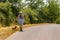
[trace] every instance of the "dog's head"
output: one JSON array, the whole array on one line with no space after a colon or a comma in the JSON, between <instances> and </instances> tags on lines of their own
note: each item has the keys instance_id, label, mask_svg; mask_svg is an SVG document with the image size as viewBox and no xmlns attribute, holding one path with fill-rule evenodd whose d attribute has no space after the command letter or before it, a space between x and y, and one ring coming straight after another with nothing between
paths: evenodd
<instances>
[{"instance_id":1,"label":"dog's head","mask_svg":"<svg viewBox=\"0 0 60 40\"><path fill-rule=\"evenodd\" d=\"M18 27L16 26L11 29L13 30L17 28Z\"/></svg>"}]
</instances>

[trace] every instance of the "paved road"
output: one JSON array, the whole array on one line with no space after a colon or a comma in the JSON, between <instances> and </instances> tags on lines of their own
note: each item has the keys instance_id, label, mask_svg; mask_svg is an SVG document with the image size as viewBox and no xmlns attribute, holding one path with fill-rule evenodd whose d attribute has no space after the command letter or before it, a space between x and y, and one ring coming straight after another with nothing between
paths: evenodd
<instances>
[{"instance_id":1,"label":"paved road","mask_svg":"<svg viewBox=\"0 0 60 40\"><path fill-rule=\"evenodd\" d=\"M6 39L7 40L60 40L60 23L59 25L57 24L44 24L36 26L33 27L25 28L23 32L19 32L19 31L15 33Z\"/></svg>"}]
</instances>

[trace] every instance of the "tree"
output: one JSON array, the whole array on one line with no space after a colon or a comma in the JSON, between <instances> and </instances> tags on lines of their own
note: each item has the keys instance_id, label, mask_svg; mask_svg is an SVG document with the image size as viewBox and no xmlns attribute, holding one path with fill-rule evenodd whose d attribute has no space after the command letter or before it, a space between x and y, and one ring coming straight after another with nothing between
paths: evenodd
<instances>
[{"instance_id":1,"label":"tree","mask_svg":"<svg viewBox=\"0 0 60 40\"><path fill-rule=\"evenodd\" d=\"M35 10L30 9L32 8L26 8L22 10L23 13L25 17L25 23L37 23L38 19L37 18L37 13L39 13Z\"/></svg>"},{"instance_id":2,"label":"tree","mask_svg":"<svg viewBox=\"0 0 60 40\"><path fill-rule=\"evenodd\" d=\"M60 13L58 12L60 11L59 6L57 3L59 1L55 0L48 1L49 4L48 7L50 11L49 12L49 16L48 14L49 18L50 20L51 18L51 22L55 22L56 18L58 18Z\"/></svg>"}]
</instances>

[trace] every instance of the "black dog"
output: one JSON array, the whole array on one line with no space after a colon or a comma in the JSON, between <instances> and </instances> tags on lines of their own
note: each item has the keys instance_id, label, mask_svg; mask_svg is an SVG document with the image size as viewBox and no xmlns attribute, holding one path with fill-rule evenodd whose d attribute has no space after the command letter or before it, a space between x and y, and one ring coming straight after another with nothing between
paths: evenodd
<instances>
[{"instance_id":1,"label":"black dog","mask_svg":"<svg viewBox=\"0 0 60 40\"><path fill-rule=\"evenodd\" d=\"M14 30L18 27L16 26L11 29Z\"/></svg>"}]
</instances>

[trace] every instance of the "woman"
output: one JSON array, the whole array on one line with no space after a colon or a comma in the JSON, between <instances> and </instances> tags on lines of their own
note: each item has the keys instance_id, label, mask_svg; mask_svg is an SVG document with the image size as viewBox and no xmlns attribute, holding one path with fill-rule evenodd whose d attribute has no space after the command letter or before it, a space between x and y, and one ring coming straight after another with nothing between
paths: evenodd
<instances>
[{"instance_id":1,"label":"woman","mask_svg":"<svg viewBox=\"0 0 60 40\"><path fill-rule=\"evenodd\" d=\"M20 31L22 31L22 27L24 22L24 17L22 13L21 12L18 16L18 20L20 27Z\"/></svg>"}]
</instances>

